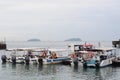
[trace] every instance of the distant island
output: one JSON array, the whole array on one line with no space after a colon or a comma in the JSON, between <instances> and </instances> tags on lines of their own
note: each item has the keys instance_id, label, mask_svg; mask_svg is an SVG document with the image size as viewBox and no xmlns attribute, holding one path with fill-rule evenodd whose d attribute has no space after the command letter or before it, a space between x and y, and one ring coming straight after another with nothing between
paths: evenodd
<instances>
[{"instance_id":1,"label":"distant island","mask_svg":"<svg viewBox=\"0 0 120 80\"><path fill-rule=\"evenodd\" d=\"M37 42L42 40L39 39L30 39L26 41L32 42L36 42L37 40Z\"/></svg>"},{"instance_id":2,"label":"distant island","mask_svg":"<svg viewBox=\"0 0 120 80\"><path fill-rule=\"evenodd\" d=\"M71 38L66 40L64 41L83 41L79 38Z\"/></svg>"}]
</instances>

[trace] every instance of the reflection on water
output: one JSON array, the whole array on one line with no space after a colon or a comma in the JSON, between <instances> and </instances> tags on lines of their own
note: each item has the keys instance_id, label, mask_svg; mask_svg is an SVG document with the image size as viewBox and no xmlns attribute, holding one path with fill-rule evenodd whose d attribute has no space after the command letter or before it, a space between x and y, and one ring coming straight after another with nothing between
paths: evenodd
<instances>
[{"instance_id":1,"label":"reflection on water","mask_svg":"<svg viewBox=\"0 0 120 80\"><path fill-rule=\"evenodd\" d=\"M12 69L16 69L16 64L12 64Z\"/></svg>"},{"instance_id":2,"label":"reflection on water","mask_svg":"<svg viewBox=\"0 0 120 80\"><path fill-rule=\"evenodd\" d=\"M2 63L2 68L6 68L6 63Z\"/></svg>"},{"instance_id":3,"label":"reflection on water","mask_svg":"<svg viewBox=\"0 0 120 80\"><path fill-rule=\"evenodd\" d=\"M29 72L29 65L25 65L25 70L28 70Z\"/></svg>"},{"instance_id":4,"label":"reflection on water","mask_svg":"<svg viewBox=\"0 0 120 80\"><path fill-rule=\"evenodd\" d=\"M37 65L29 64L31 65L19 64L15 64L8 63L4 64L1 64L0 70L1 72L0 71L0 76L2 80L14 80L18 79L23 80L41 80L39 79L48 80L69 80L67 79L72 80L119 80L120 76L119 78L120 68L118 67L113 67L111 66L103 68L98 69L94 68L85 68L78 66L76 66L72 67L74 66L60 65L46 65L40 66L42 65ZM7 74L8 77L6 77ZM4 75L5 73L6 75Z\"/></svg>"},{"instance_id":5,"label":"reflection on water","mask_svg":"<svg viewBox=\"0 0 120 80\"><path fill-rule=\"evenodd\" d=\"M119 80L117 75L119 74L116 74L116 72L119 73L118 70L115 69L120 69L120 68L114 68L110 66L111 67L99 68L101 69L91 68L86 68L78 67L74 67L73 70L74 73L71 75L75 75L72 77L77 77L73 79L79 78L81 80L111 80L116 79L114 80Z\"/></svg>"}]
</instances>

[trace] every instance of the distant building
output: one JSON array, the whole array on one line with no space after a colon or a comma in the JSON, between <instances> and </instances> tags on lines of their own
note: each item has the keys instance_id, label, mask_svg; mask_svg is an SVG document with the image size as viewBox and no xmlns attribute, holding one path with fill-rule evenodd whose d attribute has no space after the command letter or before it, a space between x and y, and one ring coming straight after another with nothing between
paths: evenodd
<instances>
[{"instance_id":1,"label":"distant building","mask_svg":"<svg viewBox=\"0 0 120 80\"><path fill-rule=\"evenodd\" d=\"M0 50L5 49L7 49L7 46L5 41L0 41Z\"/></svg>"},{"instance_id":2,"label":"distant building","mask_svg":"<svg viewBox=\"0 0 120 80\"><path fill-rule=\"evenodd\" d=\"M112 41L113 46L116 47L120 48L120 39L117 41Z\"/></svg>"}]
</instances>

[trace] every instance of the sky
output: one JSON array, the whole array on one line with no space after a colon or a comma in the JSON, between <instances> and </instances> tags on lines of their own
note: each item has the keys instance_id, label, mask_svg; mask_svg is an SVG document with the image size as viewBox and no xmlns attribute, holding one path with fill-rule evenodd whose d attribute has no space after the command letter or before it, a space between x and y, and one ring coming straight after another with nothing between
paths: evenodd
<instances>
[{"instance_id":1,"label":"sky","mask_svg":"<svg viewBox=\"0 0 120 80\"><path fill-rule=\"evenodd\" d=\"M36 38L41 40L42 41L63 41L70 38L81 38L83 41L88 40L93 40L91 41L98 40L98 41L105 40L116 40L120 39L120 0L0 0L0 38L4 38L8 41L24 41L32 38Z\"/></svg>"}]
</instances>

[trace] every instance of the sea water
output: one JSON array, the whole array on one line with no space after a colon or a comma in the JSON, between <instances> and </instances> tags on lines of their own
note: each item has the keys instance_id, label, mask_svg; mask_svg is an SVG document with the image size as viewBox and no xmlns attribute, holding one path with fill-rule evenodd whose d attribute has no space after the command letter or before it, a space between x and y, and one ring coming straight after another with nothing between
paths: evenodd
<instances>
[{"instance_id":1,"label":"sea water","mask_svg":"<svg viewBox=\"0 0 120 80\"><path fill-rule=\"evenodd\" d=\"M83 67L79 66L78 67L74 66L57 64L55 65L44 65L42 66L30 64L31 65L19 64L14 65L10 63L2 64L1 59L0 61L0 80L120 80L120 75L119 77L120 71L120 67L113 67L111 66L103 68L98 69L94 68L90 68L84 69ZM36 47L44 47L48 48L63 49L67 49L69 44L73 43L73 42L63 42L47 41L45 42L7 42L7 47L8 49L13 48L19 48ZM101 46L110 47L112 47L112 43L110 42L101 42ZM6 53L5 52L4 50L3 50L0 51L0 56ZM98 46L98 43L96 42L89 42L91 43L97 46ZM77 43L81 44L85 42L77 42ZM117 49L117 54L119 54L119 49Z\"/></svg>"}]
</instances>

